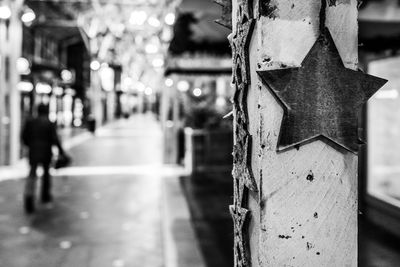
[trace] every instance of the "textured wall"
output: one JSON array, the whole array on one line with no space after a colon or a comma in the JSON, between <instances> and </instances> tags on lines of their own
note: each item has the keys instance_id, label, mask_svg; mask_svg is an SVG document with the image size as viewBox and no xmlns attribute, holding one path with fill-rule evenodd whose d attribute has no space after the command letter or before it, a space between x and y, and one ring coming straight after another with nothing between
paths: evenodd
<instances>
[{"instance_id":1,"label":"textured wall","mask_svg":"<svg viewBox=\"0 0 400 267\"><path fill-rule=\"evenodd\" d=\"M236 266L357 266L357 155L323 140L317 140L285 151L277 152L277 144L284 111L282 105L261 80L256 71L295 67L299 67L320 34L319 27L321 0L286 0L254 1L253 12L248 19L240 15L247 2L233 0L233 33L230 37L233 44L235 54L239 54L239 60L234 61L234 78L237 94L235 101L235 134L236 142L234 154L235 201L230 208L235 224L235 248ZM351 69L357 69L357 0L341 0L326 8L326 25L329 29L345 66ZM238 32L250 33L249 43L242 37L242 42L238 41ZM255 24L243 29L243 22ZM246 70L246 56L249 60Z\"/></svg>"}]
</instances>

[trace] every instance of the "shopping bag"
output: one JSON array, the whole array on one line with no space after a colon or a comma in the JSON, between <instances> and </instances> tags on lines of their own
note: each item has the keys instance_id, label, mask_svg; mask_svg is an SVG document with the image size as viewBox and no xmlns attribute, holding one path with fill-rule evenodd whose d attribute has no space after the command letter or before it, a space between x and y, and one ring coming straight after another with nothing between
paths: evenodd
<instances>
[{"instance_id":1,"label":"shopping bag","mask_svg":"<svg viewBox=\"0 0 400 267\"><path fill-rule=\"evenodd\" d=\"M69 166L72 162L72 160L70 156L64 153L65 154L59 154L55 162L54 167L56 169L64 168Z\"/></svg>"}]
</instances>

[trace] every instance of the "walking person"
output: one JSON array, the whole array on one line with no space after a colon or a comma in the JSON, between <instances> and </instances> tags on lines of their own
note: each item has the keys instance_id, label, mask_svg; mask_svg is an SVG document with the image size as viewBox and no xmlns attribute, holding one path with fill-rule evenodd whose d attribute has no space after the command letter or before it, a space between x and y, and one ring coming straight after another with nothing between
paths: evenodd
<instances>
[{"instance_id":1,"label":"walking person","mask_svg":"<svg viewBox=\"0 0 400 267\"><path fill-rule=\"evenodd\" d=\"M29 159L30 171L26 183L24 195L24 208L27 213L32 213L35 209L35 191L38 166L42 166L43 170L41 193L41 199L42 203L52 203L51 184L51 179L49 171L52 158L52 147L57 146L60 155L66 157L56 130L56 125L49 120L49 106L40 103L37 110L37 116L28 120L24 126L22 132L22 141L29 151Z\"/></svg>"}]
</instances>

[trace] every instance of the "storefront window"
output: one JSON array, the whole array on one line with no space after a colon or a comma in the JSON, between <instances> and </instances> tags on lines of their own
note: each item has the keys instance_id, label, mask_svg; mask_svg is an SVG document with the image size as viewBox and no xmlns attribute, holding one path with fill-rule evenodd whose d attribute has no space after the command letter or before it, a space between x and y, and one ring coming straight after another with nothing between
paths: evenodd
<instances>
[{"instance_id":1,"label":"storefront window","mask_svg":"<svg viewBox=\"0 0 400 267\"><path fill-rule=\"evenodd\" d=\"M400 57L383 59L371 62L368 67L370 74L390 80L386 85L371 98L368 104L368 193L385 201L400 207Z\"/></svg>"}]
</instances>

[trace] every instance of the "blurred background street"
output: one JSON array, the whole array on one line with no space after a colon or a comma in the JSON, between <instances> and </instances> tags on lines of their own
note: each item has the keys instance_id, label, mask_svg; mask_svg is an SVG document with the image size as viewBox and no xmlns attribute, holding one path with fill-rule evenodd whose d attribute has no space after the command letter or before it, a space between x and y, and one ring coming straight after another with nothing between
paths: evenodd
<instances>
[{"instance_id":1,"label":"blurred background street","mask_svg":"<svg viewBox=\"0 0 400 267\"><path fill-rule=\"evenodd\" d=\"M94 137L81 144L77 145L70 150L75 162L72 166L54 174L54 203L51 207L39 206L35 215L25 216L22 212L22 192L24 179L5 181L0 184L1 203L0 208L0 266L32 267L41 266L163 266L163 248L161 228L161 179L169 176L162 176L161 157L161 132L152 115L118 122L104 128Z\"/></svg>"}]
</instances>

